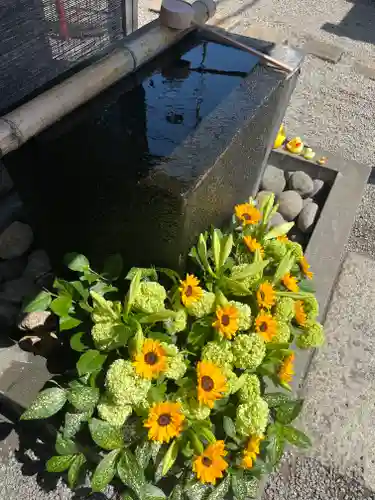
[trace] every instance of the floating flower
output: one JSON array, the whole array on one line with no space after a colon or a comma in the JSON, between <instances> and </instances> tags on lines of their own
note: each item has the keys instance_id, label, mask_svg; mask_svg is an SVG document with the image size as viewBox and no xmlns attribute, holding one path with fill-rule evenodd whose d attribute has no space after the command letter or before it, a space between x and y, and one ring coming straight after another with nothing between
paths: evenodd
<instances>
[{"instance_id":1,"label":"floating flower","mask_svg":"<svg viewBox=\"0 0 375 500\"><path fill-rule=\"evenodd\" d=\"M249 203L237 205L235 207L235 213L237 217L241 221L243 225L253 225L258 223L261 219L261 214L259 210L253 205Z\"/></svg>"},{"instance_id":2,"label":"floating flower","mask_svg":"<svg viewBox=\"0 0 375 500\"><path fill-rule=\"evenodd\" d=\"M241 403L246 403L251 401L255 399L260 396L261 391L260 380L256 374L245 373L240 377L243 378L243 383L238 393L239 395L239 399Z\"/></svg>"},{"instance_id":3,"label":"floating flower","mask_svg":"<svg viewBox=\"0 0 375 500\"><path fill-rule=\"evenodd\" d=\"M246 246L250 252L255 253L257 249L258 250L259 250L261 256L263 257L264 255L264 250L262 245L258 242L256 238L252 238L251 236L245 236L243 239Z\"/></svg>"},{"instance_id":4,"label":"floating flower","mask_svg":"<svg viewBox=\"0 0 375 500\"><path fill-rule=\"evenodd\" d=\"M179 289L181 293L181 299L182 303L186 306L190 305L196 301L202 296L203 292L202 288L199 285L199 279L193 275L186 274L186 280L180 281L181 285Z\"/></svg>"},{"instance_id":5,"label":"floating flower","mask_svg":"<svg viewBox=\"0 0 375 500\"><path fill-rule=\"evenodd\" d=\"M163 286L156 282L145 282L140 283L139 289L134 299L133 307L137 310L141 311L145 313L150 314L156 313L164 309L164 302L166 298L166 291Z\"/></svg>"},{"instance_id":6,"label":"floating flower","mask_svg":"<svg viewBox=\"0 0 375 500\"><path fill-rule=\"evenodd\" d=\"M294 300L289 297L279 297L275 306L274 315L276 319L281 321L288 322L292 320L295 314L295 309Z\"/></svg>"},{"instance_id":7,"label":"floating flower","mask_svg":"<svg viewBox=\"0 0 375 500\"><path fill-rule=\"evenodd\" d=\"M211 341L206 344L203 348L201 358L204 361L208 361L213 363L222 368L231 368L234 359L230 342L224 341L219 342Z\"/></svg>"},{"instance_id":8,"label":"floating flower","mask_svg":"<svg viewBox=\"0 0 375 500\"><path fill-rule=\"evenodd\" d=\"M266 342L271 342L273 338L277 332L277 322L272 315L261 311L257 317L255 321L255 329L264 340Z\"/></svg>"},{"instance_id":9,"label":"floating flower","mask_svg":"<svg viewBox=\"0 0 375 500\"><path fill-rule=\"evenodd\" d=\"M246 334L239 334L232 344L232 350L234 357L235 368L252 370L257 368L262 362L266 352L264 341L259 335L253 334L248 335Z\"/></svg>"},{"instance_id":10,"label":"floating flower","mask_svg":"<svg viewBox=\"0 0 375 500\"><path fill-rule=\"evenodd\" d=\"M252 468L257 456L260 452L260 443L264 438L263 434L259 436L253 435L255 436L251 436L243 453L242 467L248 469Z\"/></svg>"},{"instance_id":11,"label":"floating flower","mask_svg":"<svg viewBox=\"0 0 375 500\"><path fill-rule=\"evenodd\" d=\"M143 426L149 429L148 436L150 440L161 442L169 442L171 439L180 435L185 418L182 412L180 403L166 402L160 402L153 405L149 411L148 417Z\"/></svg>"},{"instance_id":12,"label":"floating flower","mask_svg":"<svg viewBox=\"0 0 375 500\"><path fill-rule=\"evenodd\" d=\"M270 308L276 303L276 297L274 289L272 284L266 281L260 285L256 293L258 306L261 308L269 309Z\"/></svg>"},{"instance_id":13,"label":"floating flower","mask_svg":"<svg viewBox=\"0 0 375 500\"><path fill-rule=\"evenodd\" d=\"M299 348L304 349L314 348L319 347L323 344L325 339L323 327L320 323L310 320L306 322L303 333L297 336L296 340L296 344Z\"/></svg>"},{"instance_id":14,"label":"floating flower","mask_svg":"<svg viewBox=\"0 0 375 500\"><path fill-rule=\"evenodd\" d=\"M222 398L225 394L227 390L227 382L226 378L219 367L215 364L210 362L203 361L198 363L197 367L198 385L197 393L199 403L206 405L212 408L216 400Z\"/></svg>"},{"instance_id":15,"label":"floating flower","mask_svg":"<svg viewBox=\"0 0 375 500\"><path fill-rule=\"evenodd\" d=\"M279 320L277 320L277 327L275 336L272 338L272 342L277 343L287 343L289 342L291 333L289 324Z\"/></svg>"},{"instance_id":16,"label":"floating flower","mask_svg":"<svg viewBox=\"0 0 375 500\"><path fill-rule=\"evenodd\" d=\"M115 404L122 405L138 405L145 399L151 386L151 380L141 377L137 374L131 361L120 359L116 359L110 366L107 372L105 384L110 396L113 400Z\"/></svg>"},{"instance_id":17,"label":"floating flower","mask_svg":"<svg viewBox=\"0 0 375 500\"><path fill-rule=\"evenodd\" d=\"M294 292L298 292L299 288L298 286L297 279L294 277L289 274L291 273L286 273L282 278L282 282L283 284L289 291Z\"/></svg>"},{"instance_id":18,"label":"floating flower","mask_svg":"<svg viewBox=\"0 0 375 500\"><path fill-rule=\"evenodd\" d=\"M267 258L269 257L278 262L285 256L287 252L287 248L284 242L277 239L273 239L268 241L265 243L265 252L267 256Z\"/></svg>"},{"instance_id":19,"label":"floating flower","mask_svg":"<svg viewBox=\"0 0 375 500\"><path fill-rule=\"evenodd\" d=\"M238 329L243 331L247 330L251 327L252 321L252 312L250 306L236 301L230 301L229 300L228 305L233 306L237 309L238 315Z\"/></svg>"},{"instance_id":20,"label":"floating flower","mask_svg":"<svg viewBox=\"0 0 375 500\"><path fill-rule=\"evenodd\" d=\"M305 256L304 256L300 259L299 264L302 272L306 277L307 278L311 280L313 277L313 272L309 270L311 266L310 265L307 260Z\"/></svg>"},{"instance_id":21,"label":"floating flower","mask_svg":"<svg viewBox=\"0 0 375 500\"><path fill-rule=\"evenodd\" d=\"M236 418L236 429L239 434L243 436L260 435L264 433L268 423L269 409L267 403L259 396L245 404L241 404L237 407Z\"/></svg>"},{"instance_id":22,"label":"floating flower","mask_svg":"<svg viewBox=\"0 0 375 500\"><path fill-rule=\"evenodd\" d=\"M98 413L101 418L109 423L114 426L119 427L123 425L128 417L132 412L132 408L130 405L122 404L116 404L108 394L105 394L101 399L97 407Z\"/></svg>"},{"instance_id":23,"label":"floating flower","mask_svg":"<svg viewBox=\"0 0 375 500\"><path fill-rule=\"evenodd\" d=\"M239 327L239 322L238 320L239 316L237 308L231 305L227 305L223 307L218 307L216 311L216 315L217 319L212 325L221 335L229 339L231 339L236 333Z\"/></svg>"},{"instance_id":24,"label":"floating flower","mask_svg":"<svg viewBox=\"0 0 375 500\"><path fill-rule=\"evenodd\" d=\"M300 261L302 259L303 255L303 250L302 246L298 243L297 242L293 242L289 240L286 245L287 249L287 250L291 251L292 255L296 260L296 261Z\"/></svg>"},{"instance_id":25,"label":"floating flower","mask_svg":"<svg viewBox=\"0 0 375 500\"><path fill-rule=\"evenodd\" d=\"M193 465L193 470L196 474L200 482L215 484L216 480L223 477L223 472L228 468L228 463L223 459L227 454L225 448L224 441L216 441L216 442L206 447L202 454L195 458Z\"/></svg>"},{"instance_id":26,"label":"floating flower","mask_svg":"<svg viewBox=\"0 0 375 500\"><path fill-rule=\"evenodd\" d=\"M177 392L177 401L180 402L183 414L187 419L194 420L206 420L209 416L211 411L210 407L199 403L197 399L195 391L189 391L187 394L185 390L181 389Z\"/></svg>"},{"instance_id":27,"label":"floating flower","mask_svg":"<svg viewBox=\"0 0 375 500\"><path fill-rule=\"evenodd\" d=\"M317 299L312 295L308 295L310 296L305 296L303 300L304 309L309 320L314 320L319 314L319 305Z\"/></svg>"},{"instance_id":28,"label":"floating flower","mask_svg":"<svg viewBox=\"0 0 375 500\"><path fill-rule=\"evenodd\" d=\"M278 375L281 382L290 383L292 379L295 372L294 371L294 361L295 357L294 353L292 353L284 359L279 370Z\"/></svg>"},{"instance_id":29,"label":"floating flower","mask_svg":"<svg viewBox=\"0 0 375 500\"><path fill-rule=\"evenodd\" d=\"M181 309L177 311L175 316L164 321L164 326L167 332L172 335L176 333L182 332L186 328L187 324L187 315L185 309Z\"/></svg>"},{"instance_id":30,"label":"floating flower","mask_svg":"<svg viewBox=\"0 0 375 500\"><path fill-rule=\"evenodd\" d=\"M213 312L214 312L215 306L216 297L214 293L203 290L203 294L197 300L186 306L188 314L197 318L201 318Z\"/></svg>"},{"instance_id":31,"label":"floating flower","mask_svg":"<svg viewBox=\"0 0 375 500\"><path fill-rule=\"evenodd\" d=\"M186 371L187 367L185 363L183 352L179 352L178 348L175 345L162 343L168 355L167 368L165 372L165 377L175 380L178 380L183 377Z\"/></svg>"},{"instance_id":32,"label":"floating flower","mask_svg":"<svg viewBox=\"0 0 375 500\"><path fill-rule=\"evenodd\" d=\"M295 319L298 325L303 326L305 325L307 318L307 316L304 307L304 302L301 300L299 300L294 303L295 308Z\"/></svg>"},{"instance_id":33,"label":"floating flower","mask_svg":"<svg viewBox=\"0 0 375 500\"><path fill-rule=\"evenodd\" d=\"M166 371L167 365L167 358L166 353L160 342L152 339L146 339L143 344L142 349L136 356L133 365L137 374L146 379L158 378L160 374Z\"/></svg>"}]
</instances>

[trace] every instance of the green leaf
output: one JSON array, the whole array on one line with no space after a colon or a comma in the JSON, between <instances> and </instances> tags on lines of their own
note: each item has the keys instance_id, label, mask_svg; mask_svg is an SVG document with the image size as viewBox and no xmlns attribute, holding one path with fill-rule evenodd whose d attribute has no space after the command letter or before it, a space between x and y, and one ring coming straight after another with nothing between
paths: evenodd
<instances>
[{"instance_id":1,"label":"green leaf","mask_svg":"<svg viewBox=\"0 0 375 500\"><path fill-rule=\"evenodd\" d=\"M176 485L173 489L168 498L168 500L182 500L183 496L183 490L181 484L176 484Z\"/></svg>"},{"instance_id":2,"label":"green leaf","mask_svg":"<svg viewBox=\"0 0 375 500\"><path fill-rule=\"evenodd\" d=\"M47 418L53 415L59 411L64 405L67 399L67 395L66 390L55 387L46 389L40 392L36 398L31 404L21 417L21 420L25 420L42 419Z\"/></svg>"},{"instance_id":3,"label":"green leaf","mask_svg":"<svg viewBox=\"0 0 375 500\"><path fill-rule=\"evenodd\" d=\"M272 281L275 284L279 282L285 274L289 272L292 267L294 263L295 259L292 255L292 251L288 251L286 255L283 257L278 266L276 270Z\"/></svg>"},{"instance_id":4,"label":"green leaf","mask_svg":"<svg viewBox=\"0 0 375 500\"><path fill-rule=\"evenodd\" d=\"M107 357L105 354L101 354L98 350L88 350L81 356L77 363L77 370L79 375L81 376L85 374L90 374L102 368L103 365Z\"/></svg>"},{"instance_id":5,"label":"green leaf","mask_svg":"<svg viewBox=\"0 0 375 500\"><path fill-rule=\"evenodd\" d=\"M78 449L75 443L70 439L66 439L60 434L62 433L57 433L55 446L56 452L60 455L72 455L77 453Z\"/></svg>"},{"instance_id":6,"label":"green leaf","mask_svg":"<svg viewBox=\"0 0 375 500\"><path fill-rule=\"evenodd\" d=\"M253 293L250 291L248 287L242 283L233 279L225 277L223 277L220 281L220 282L224 288L235 295L241 296L245 296Z\"/></svg>"},{"instance_id":7,"label":"green leaf","mask_svg":"<svg viewBox=\"0 0 375 500\"><path fill-rule=\"evenodd\" d=\"M150 338L156 340L169 344L173 344L173 341L171 335L159 332L148 332L148 338Z\"/></svg>"},{"instance_id":8,"label":"green leaf","mask_svg":"<svg viewBox=\"0 0 375 500\"><path fill-rule=\"evenodd\" d=\"M263 271L264 268L269 264L269 260L264 260L259 262L248 264L241 269L241 271L232 272L231 278L236 281L240 281L250 277L252 277L259 273Z\"/></svg>"},{"instance_id":9,"label":"green leaf","mask_svg":"<svg viewBox=\"0 0 375 500\"><path fill-rule=\"evenodd\" d=\"M298 417L302 409L303 405L303 399L299 399L294 401L290 401L282 404L277 408L276 417L277 421L283 424L289 424Z\"/></svg>"},{"instance_id":10,"label":"green leaf","mask_svg":"<svg viewBox=\"0 0 375 500\"><path fill-rule=\"evenodd\" d=\"M161 443L156 441L153 441L151 444L151 457L154 462L156 462L157 457L161 448Z\"/></svg>"},{"instance_id":11,"label":"green leaf","mask_svg":"<svg viewBox=\"0 0 375 500\"><path fill-rule=\"evenodd\" d=\"M189 482L186 486L184 491L189 500L202 500L207 497L208 492L211 491L211 490L210 486L206 484L202 484L201 482L197 481L192 481L194 482Z\"/></svg>"},{"instance_id":12,"label":"green leaf","mask_svg":"<svg viewBox=\"0 0 375 500\"><path fill-rule=\"evenodd\" d=\"M83 285L81 281L74 281L70 282L70 284L79 295L85 300L87 300L89 296L89 292Z\"/></svg>"},{"instance_id":13,"label":"green leaf","mask_svg":"<svg viewBox=\"0 0 375 500\"><path fill-rule=\"evenodd\" d=\"M179 274L175 271L167 268L156 268L156 272L157 271L164 274L170 278L174 284L178 284L179 283L181 279Z\"/></svg>"},{"instance_id":14,"label":"green leaf","mask_svg":"<svg viewBox=\"0 0 375 500\"><path fill-rule=\"evenodd\" d=\"M201 347L206 344L208 338L212 332L212 327L211 322L209 323L204 320L198 320L194 322L188 335L187 342L195 348Z\"/></svg>"},{"instance_id":15,"label":"green leaf","mask_svg":"<svg viewBox=\"0 0 375 500\"><path fill-rule=\"evenodd\" d=\"M220 267L224 266L231 253L233 245L233 236L234 235L231 234L224 236L223 237L221 244L221 250L219 262L219 267Z\"/></svg>"},{"instance_id":16,"label":"green leaf","mask_svg":"<svg viewBox=\"0 0 375 500\"><path fill-rule=\"evenodd\" d=\"M121 255L117 253L117 254L112 255L107 258L104 265L104 269L102 274L106 277L110 278L110 279L114 280L118 279L122 272L123 268L123 260Z\"/></svg>"},{"instance_id":17,"label":"green leaf","mask_svg":"<svg viewBox=\"0 0 375 500\"><path fill-rule=\"evenodd\" d=\"M316 293L316 289L313 281L306 279L301 281L298 284L300 291L312 293Z\"/></svg>"},{"instance_id":18,"label":"green leaf","mask_svg":"<svg viewBox=\"0 0 375 500\"><path fill-rule=\"evenodd\" d=\"M266 241L270 239L277 238L278 236L282 236L288 233L294 225L294 222L287 222L273 228L264 236L264 240Z\"/></svg>"},{"instance_id":19,"label":"green leaf","mask_svg":"<svg viewBox=\"0 0 375 500\"><path fill-rule=\"evenodd\" d=\"M69 311L72 306L72 298L66 295L62 295L52 301L50 305L50 308L56 315L64 317L64 316L68 316Z\"/></svg>"},{"instance_id":20,"label":"green leaf","mask_svg":"<svg viewBox=\"0 0 375 500\"><path fill-rule=\"evenodd\" d=\"M153 500L160 499L164 499L167 497L166 496L162 489L159 488L150 483L147 483L144 488L144 496L148 499L155 499Z\"/></svg>"},{"instance_id":21,"label":"green leaf","mask_svg":"<svg viewBox=\"0 0 375 500\"><path fill-rule=\"evenodd\" d=\"M270 409L271 408L275 408L279 406L284 403L290 402L290 397L287 395L283 393L279 392L275 392L275 393L264 394L263 398L267 403Z\"/></svg>"},{"instance_id":22,"label":"green leaf","mask_svg":"<svg viewBox=\"0 0 375 500\"><path fill-rule=\"evenodd\" d=\"M310 438L305 434L301 431L291 426L285 426L282 430L283 435L287 441L291 444L296 446L300 448L308 448L312 446Z\"/></svg>"},{"instance_id":23,"label":"green leaf","mask_svg":"<svg viewBox=\"0 0 375 500\"><path fill-rule=\"evenodd\" d=\"M176 312L172 310L166 309L146 316L144 316L138 321L142 324L150 324L162 321L167 320L176 316Z\"/></svg>"},{"instance_id":24,"label":"green leaf","mask_svg":"<svg viewBox=\"0 0 375 500\"><path fill-rule=\"evenodd\" d=\"M70 488L74 488L78 482L79 476L81 472L82 466L86 463L86 459L84 455L81 453L80 454L76 456L68 471L68 484Z\"/></svg>"},{"instance_id":25,"label":"green leaf","mask_svg":"<svg viewBox=\"0 0 375 500\"><path fill-rule=\"evenodd\" d=\"M246 500L247 494L247 488L246 481L243 475L244 474L239 473L237 474L233 474L231 478L232 489L234 496L237 500Z\"/></svg>"},{"instance_id":26,"label":"green leaf","mask_svg":"<svg viewBox=\"0 0 375 500\"><path fill-rule=\"evenodd\" d=\"M157 281L158 277L156 270L153 268L146 268L132 267L129 271L125 278L126 279L131 281L136 275L139 271L140 273L140 279L148 278L154 281Z\"/></svg>"},{"instance_id":27,"label":"green leaf","mask_svg":"<svg viewBox=\"0 0 375 500\"><path fill-rule=\"evenodd\" d=\"M167 387L165 382L161 384L157 385L150 388L147 396L150 403L159 402L164 400Z\"/></svg>"},{"instance_id":28,"label":"green leaf","mask_svg":"<svg viewBox=\"0 0 375 500\"><path fill-rule=\"evenodd\" d=\"M108 423L104 421L97 419L93 418L89 423L89 427L92 438L97 445L106 450L111 450L115 449L120 448L124 445L124 441L123 430L121 427L115 427Z\"/></svg>"},{"instance_id":29,"label":"green leaf","mask_svg":"<svg viewBox=\"0 0 375 500\"><path fill-rule=\"evenodd\" d=\"M212 272L212 270L208 260L207 250L206 237L201 233L199 236L197 246L197 250L200 261L203 263L204 269L205 269Z\"/></svg>"},{"instance_id":30,"label":"green leaf","mask_svg":"<svg viewBox=\"0 0 375 500\"><path fill-rule=\"evenodd\" d=\"M75 408L81 412L86 412L90 411L94 409L99 399L99 389L95 388L89 387L79 384L71 389L68 393L68 400Z\"/></svg>"},{"instance_id":31,"label":"green leaf","mask_svg":"<svg viewBox=\"0 0 375 500\"><path fill-rule=\"evenodd\" d=\"M74 437L75 435L80 429L83 422L87 421L91 414L86 412L82 413L72 413L68 412L65 414L64 435L64 439L68 439Z\"/></svg>"},{"instance_id":32,"label":"green leaf","mask_svg":"<svg viewBox=\"0 0 375 500\"><path fill-rule=\"evenodd\" d=\"M270 459L271 463L275 466L279 463L284 452L285 442L283 436L276 434L276 435L272 436L270 440L269 444L267 447L267 453Z\"/></svg>"},{"instance_id":33,"label":"green leaf","mask_svg":"<svg viewBox=\"0 0 375 500\"><path fill-rule=\"evenodd\" d=\"M129 314L135 298L138 292L140 285L141 278L142 274L140 269L137 269L134 276L131 281L128 293L126 297L125 302L124 313L125 317Z\"/></svg>"},{"instance_id":34,"label":"green leaf","mask_svg":"<svg viewBox=\"0 0 375 500\"><path fill-rule=\"evenodd\" d=\"M162 474L164 477L173 465L177 458L179 447L178 441L174 440L169 447L164 457L163 462L162 470Z\"/></svg>"},{"instance_id":35,"label":"green leaf","mask_svg":"<svg viewBox=\"0 0 375 500\"><path fill-rule=\"evenodd\" d=\"M64 256L64 262L67 267L71 270L75 271L82 272L89 270L90 265L88 260L84 255L73 252L69 253Z\"/></svg>"},{"instance_id":36,"label":"green leaf","mask_svg":"<svg viewBox=\"0 0 375 500\"><path fill-rule=\"evenodd\" d=\"M221 233L222 232L217 229L213 229L212 234L212 253L216 271L220 268L220 264L221 244Z\"/></svg>"},{"instance_id":37,"label":"green leaf","mask_svg":"<svg viewBox=\"0 0 375 500\"><path fill-rule=\"evenodd\" d=\"M107 485L111 482L114 477L116 473L117 463L118 457L121 451L120 449L115 449L106 455L100 462L96 468L93 474L91 481L91 487L94 492L99 492L104 490Z\"/></svg>"},{"instance_id":38,"label":"green leaf","mask_svg":"<svg viewBox=\"0 0 375 500\"><path fill-rule=\"evenodd\" d=\"M152 442L145 440L145 441L138 445L135 451L135 456L139 464L142 469L146 469L148 465L151 458L152 450Z\"/></svg>"},{"instance_id":39,"label":"green leaf","mask_svg":"<svg viewBox=\"0 0 375 500\"><path fill-rule=\"evenodd\" d=\"M71 282L64 280L60 278L55 278L54 282L53 283L53 287L59 291L59 295L65 295L72 298L75 294L75 290Z\"/></svg>"},{"instance_id":40,"label":"green leaf","mask_svg":"<svg viewBox=\"0 0 375 500\"><path fill-rule=\"evenodd\" d=\"M47 310L47 309L51 303L52 299L50 293L45 291L41 291L34 299L28 302L25 306L23 310L25 312L36 312L43 311Z\"/></svg>"},{"instance_id":41,"label":"green leaf","mask_svg":"<svg viewBox=\"0 0 375 500\"><path fill-rule=\"evenodd\" d=\"M129 487L137 494L140 499L143 495L143 491L145 484L145 479L143 470L139 465L135 457L128 448L124 448L117 466L117 471L120 478L124 485Z\"/></svg>"},{"instance_id":42,"label":"green leaf","mask_svg":"<svg viewBox=\"0 0 375 500\"><path fill-rule=\"evenodd\" d=\"M58 473L63 472L69 468L73 461L75 457L75 455L66 455L64 456L54 456L49 459L46 463L46 468L47 472L51 472Z\"/></svg>"},{"instance_id":43,"label":"green leaf","mask_svg":"<svg viewBox=\"0 0 375 500\"><path fill-rule=\"evenodd\" d=\"M74 350L78 352L83 352L87 350L89 348L84 344L83 344L82 340L83 336L84 338L85 332L76 332L70 339L70 347Z\"/></svg>"},{"instance_id":44,"label":"green leaf","mask_svg":"<svg viewBox=\"0 0 375 500\"><path fill-rule=\"evenodd\" d=\"M224 416L223 419L223 425L224 431L228 437L231 437L232 439L236 439L236 430L235 425L233 421L230 417L226 416Z\"/></svg>"},{"instance_id":45,"label":"green leaf","mask_svg":"<svg viewBox=\"0 0 375 500\"><path fill-rule=\"evenodd\" d=\"M227 475L215 489L210 494L207 499L208 500L220 500L224 498L227 493L229 489L230 483L230 475Z\"/></svg>"},{"instance_id":46,"label":"green leaf","mask_svg":"<svg viewBox=\"0 0 375 500\"><path fill-rule=\"evenodd\" d=\"M70 317L72 316L67 315L59 318L59 327L60 331L63 331L72 329L82 323L82 321L76 318Z\"/></svg>"}]
</instances>

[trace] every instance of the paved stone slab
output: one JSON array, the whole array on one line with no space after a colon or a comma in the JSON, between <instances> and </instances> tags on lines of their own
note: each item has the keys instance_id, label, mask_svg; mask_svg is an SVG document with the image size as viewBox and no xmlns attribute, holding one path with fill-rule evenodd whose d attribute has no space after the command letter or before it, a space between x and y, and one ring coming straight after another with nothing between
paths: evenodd
<instances>
[{"instance_id":1,"label":"paved stone slab","mask_svg":"<svg viewBox=\"0 0 375 500\"><path fill-rule=\"evenodd\" d=\"M368 65L362 62L356 61L355 61L353 65L354 69L359 73L364 76L373 80L375 80L375 66L373 65Z\"/></svg>"},{"instance_id":2,"label":"paved stone slab","mask_svg":"<svg viewBox=\"0 0 375 500\"><path fill-rule=\"evenodd\" d=\"M258 24L254 24L246 29L241 35L246 36L253 38L275 43L283 43L287 41L287 39L283 33L271 27L266 26L262 26Z\"/></svg>"},{"instance_id":3,"label":"paved stone slab","mask_svg":"<svg viewBox=\"0 0 375 500\"><path fill-rule=\"evenodd\" d=\"M311 38L303 46L303 50L307 53L326 61L337 63L340 59L344 51L340 46L321 41Z\"/></svg>"}]
</instances>

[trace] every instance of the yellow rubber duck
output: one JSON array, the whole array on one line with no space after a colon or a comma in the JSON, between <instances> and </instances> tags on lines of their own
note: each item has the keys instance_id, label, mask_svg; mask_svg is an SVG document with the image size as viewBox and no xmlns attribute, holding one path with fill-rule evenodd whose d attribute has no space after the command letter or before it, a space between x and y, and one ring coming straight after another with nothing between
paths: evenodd
<instances>
[{"instance_id":1,"label":"yellow rubber duck","mask_svg":"<svg viewBox=\"0 0 375 500\"><path fill-rule=\"evenodd\" d=\"M316 154L312 149L313 148L305 147L303 151L303 156L306 160L310 160L314 159L314 158Z\"/></svg>"},{"instance_id":2,"label":"yellow rubber duck","mask_svg":"<svg viewBox=\"0 0 375 500\"><path fill-rule=\"evenodd\" d=\"M287 142L286 147L288 151L294 154L301 154L304 148L304 143L303 143L301 138L300 137L296 137Z\"/></svg>"},{"instance_id":3,"label":"yellow rubber duck","mask_svg":"<svg viewBox=\"0 0 375 500\"><path fill-rule=\"evenodd\" d=\"M278 133L274 142L273 148L275 149L280 148L283 144L285 142L286 138L285 128L283 124L281 124Z\"/></svg>"}]
</instances>

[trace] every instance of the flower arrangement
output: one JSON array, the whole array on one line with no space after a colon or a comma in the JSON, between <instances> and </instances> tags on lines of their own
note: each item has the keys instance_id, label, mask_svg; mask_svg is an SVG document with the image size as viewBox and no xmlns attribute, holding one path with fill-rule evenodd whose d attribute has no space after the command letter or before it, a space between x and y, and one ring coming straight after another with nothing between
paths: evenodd
<instances>
[{"instance_id":1,"label":"flower arrangement","mask_svg":"<svg viewBox=\"0 0 375 500\"><path fill-rule=\"evenodd\" d=\"M226 233L218 229L200 235L197 244L190 252L191 266L183 278L170 269L131 268L124 281L119 280L122 264L119 256L110 257L101 275L92 270L86 257L75 253L67 256L68 268L79 273L79 279L71 281L55 279L54 292L43 291L25 310L31 311L51 309L59 318L60 337L69 338L71 348L78 353L75 376L63 387L58 384L43 390L22 416L24 420L54 417L61 426L56 437L56 454L46 464L48 472L68 472L68 483L74 488L83 469L89 469L92 491L102 491L111 483L117 486L123 499L187 498L216 500L230 494L240 500L256 495L258 479L277 465L287 443L303 447L310 446L309 437L291 425L302 409L302 400L293 398L290 384L294 374L294 360L297 350L319 347L324 341L323 327L317 322L318 305L311 286L312 273L301 246L286 237L293 223L270 228L269 221L277 209L272 194L258 206L253 199L236 207L231 227ZM126 297L117 286L128 282Z\"/></svg>"}]
</instances>

